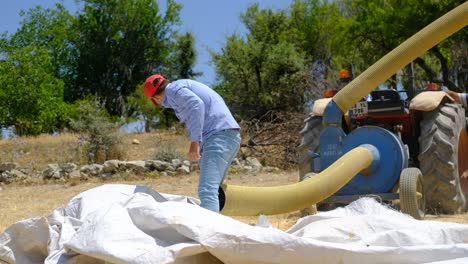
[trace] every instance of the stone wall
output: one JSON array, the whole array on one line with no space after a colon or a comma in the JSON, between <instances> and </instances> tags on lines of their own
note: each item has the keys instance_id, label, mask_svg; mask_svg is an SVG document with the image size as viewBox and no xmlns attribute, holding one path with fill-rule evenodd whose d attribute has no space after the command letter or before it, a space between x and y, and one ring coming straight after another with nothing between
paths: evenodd
<instances>
[{"instance_id":1,"label":"stone wall","mask_svg":"<svg viewBox=\"0 0 468 264\"><path fill-rule=\"evenodd\" d=\"M21 182L30 179L61 181L66 181L70 179L85 179L93 177L102 178L114 177L123 172L139 175L144 175L149 172L156 172L163 176L189 175L198 169L198 165L187 160L174 159L170 162L155 160L143 160L131 161L109 160L101 164L92 164L80 166L73 163L57 163L49 164L45 170L41 171L35 171L20 167L18 163L12 162L6 162L0 163L0 183L7 184L14 182ZM248 158L241 161L235 159L232 164L230 172L241 172L255 175L257 173L263 171L270 172L279 170L278 168L272 167L265 167L255 158Z\"/></svg>"}]
</instances>

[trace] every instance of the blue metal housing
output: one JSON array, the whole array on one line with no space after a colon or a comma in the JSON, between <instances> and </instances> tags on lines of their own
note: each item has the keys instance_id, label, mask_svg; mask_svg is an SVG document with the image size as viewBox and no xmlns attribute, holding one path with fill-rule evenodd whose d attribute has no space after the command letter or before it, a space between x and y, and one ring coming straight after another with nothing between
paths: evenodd
<instances>
[{"instance_id":1,"label":"blue metal housing","mask_svg":"<svg viewBox=\"0 0 468 264\"><path fill-rule=\"evenodd\" d=\"M320 166L322 170L328 167L344 154L356 147L367 144L372 145L368 147L374 152L379 152L374 154L374 162L370 167L353 178L350 182L337 192L337 195L356 195L361 194L384 193L389 192L398 180L402 170L408 166L408 155L402 142L396 135L389 131L375 126L361 127L354 130L347 136L342 129L341 122L343 114L334 101L331 101L327 106L324 117L323 128L320 137Z\"/></svg>"}]
</instances>

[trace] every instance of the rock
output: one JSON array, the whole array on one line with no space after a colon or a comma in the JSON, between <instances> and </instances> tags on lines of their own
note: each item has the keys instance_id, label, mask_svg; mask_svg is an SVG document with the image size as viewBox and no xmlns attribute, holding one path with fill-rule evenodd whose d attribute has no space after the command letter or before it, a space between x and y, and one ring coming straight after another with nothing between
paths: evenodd
<instances>
[{"instance_id":1,"label":"rock","mask_svg":"<svg viewBox=\"0 0 468 264\"><path fill-rule=\"evenodd\" d=\"M82 167L81 166L80 172L82 176L87 177L91 176L98 177L102 175L103 171L103 165L97 164L92 164L90 165L86 165Z\"/></svg>"},{"instance_id":2,"label":"rock","mask_svg":"<svg viewBox=\"0 0 468 264\"><path fill-rule=\"evenodd\" d=\"M140 141L137 139L133 139L132 142L132 144L139 145L140 145Z\"/></svg>"},{"instance_id":3,"label":"rock","mask_svg":"<svg viewBox=\"0 0 468 264\"><path fill-rule=\"evenodd\" d=\"M76 164L72 163L63 163L65 164L61 164L60 163L59 168L68 174L77 169L79 167Z\"/></svg>"},{"instance_id":4,"label":"rock","mask_svg":"<svg viewBox=\"0 0 468 264\"><path fill-rule=\"evenodd\" d=\"M50 179L64 181L92 177L112 177L117 171L126 171L134 173L143 173L147 171L152 171L156 170L160 172L162 176L189 175L191 172L199 169L198 162L191 162L187 160L174 159L169 162L159 160L135 161L129 161L109 160L104 162L103 165L97 164L85 165L80 168L75 163L65 163L61 164L55 163L49 164L43 172L20 168L16 162L6 162L0 163L0 184L7 184L18 180L22 180L28 178L37 178ZM281 170L275 167L264 166L255 158L249 157L243 160L234 159L231 165L232 170L249 173L253 175L260 171L271 172L275 172Z\"/></svg>"},{"instance_id":5,"label":"rock","mask_svg":"<svg viewBox=\"0 0 468 264\"><path fill-rule=\"evenodd\" d=\"M4 173L0 173L0 182L3 183L9 184L13 182L13 180L11 176L8 172L2 172Z\"/></svg>"},{"instance_id":6,"label":"rock","mask_svg":"<svg viewBox=\"0 0 468 264\"><path fill-rule=\"evenodd\" d=\"M59 164L55 163L51 164L48 164L47 168L42 172L43 178L46 179L59 179L62 177L60 168Z\"/></svg>"},{"instance_id":7,"label":"rock","mask_svg":"<svg viewBox=\"0 0 468 264\"><path fill-rule=\"evenodd\" d=\"M184 175L190 174L190 168L187 166L183 165L176 169L176 171L180 174L186 174Z\"/></svg>"},{"instance_id":8,"label":"rock","mask_svg":"<svg viewBox=\"0 0 468 264\"><path fill-rule=\"evenodd\" d=\"M116 172L119 168L119 165L120 161L118 160L107 160L109 161L105 161L103 165L103 172L106 173L112 173Z\"/></svg>"},{"instance_id":9,"label":"rock","mask_svg":"<svg viewBox=\"0 0 468 264\"><path fill-rule=\"evenodd\" d=\"M0 172L9 171L13 169L17 169L19 166L19 164L15 162L3 162L1 163L0 164Z\"/></svg>"},{"instance_id":10,"label":"rock","mask_svg":"<svg viewBox=\"0 0 468 264\"><path fill-rule=\"evenodd\" d=\"M146 165L145 161L129 161L125 163L125 170L129 170L134 172L137 173L144 173L146 170L145 163Z\"/></svg>"},{"instance_id":11,"label":"rock","mask_svg":"<svg viewBox=\"0 0 468 264\"><path fill-rule=\"evenodd\" d=\"M255 158L249 157L247 157L246 160L246 165L248 166L252 166L254 168L259 168L263 167L261 163Z\"/></svg>"},{"instance_id":12,"label":"rock","mask_svg":"<svg viewBox=\"0 0 468 264\"><path fill-rule=\"evenodd\" d=\"M158 160L148 160L145 162L145 166L149 168L150 170L154 170L155 169L159 171L164 171L168 169L169 167L173 167L172 166L170 163Z\"/></svg>"},{"instance_id":13,"label":"rock","mask_svg":"<svg viewBox=\"0 0 468 264\"><path fill-rule=\"evenodd\" d=\"M66 178L70 178L70 173L77 170L78 166L76 164L72 163L66 163L62 164L52 163L54 164L49 164L47 168L43 171L42 175L44 179L54 179L56 180Z\"/></svg>"},{"instance_id":14,"label":"rock","mask_svg":"<svg viewBox=\"0 0 468 264\"><path fill-rule=\"evenodd\" d=\"M172 165L175 169L179 168L182 164L181 160L179 159L172 159L171 163Z\"/></svg>"},{"instance_id":15,"label":"rock","mask_svg":"<svg viewBox=\"0 0 468 264\"><path fill-rule=\"evenodd\" d=\"M75 170L71 172L68 175L68 176L70 179L74 179L81 178L80 170Z\"/></svg>"},{"instance_id":16,"label":"rock","mask_svg":"<svg viewBox=\"0 0 468 264\"><path fill-rule=\"evenodd\" d=\"M13 178L15 181L19 180L23 180L27 178L27 175L25 174L19 170L13 169L14 170L9 171L9 173Z\"/></svg>"},{"instance_id":17,"label":"rock","mask_svg":"<svg viewBox=\"0 0 468 264\"><path fill-rule=\"evenodd\" d=\"M0 182L3 182L8 184L13 182L23 180L27 178L27 175L26 175L20 171L15 169L13 169L9 171L6 171L0 174Z\"/></svg>"}]
</instances>

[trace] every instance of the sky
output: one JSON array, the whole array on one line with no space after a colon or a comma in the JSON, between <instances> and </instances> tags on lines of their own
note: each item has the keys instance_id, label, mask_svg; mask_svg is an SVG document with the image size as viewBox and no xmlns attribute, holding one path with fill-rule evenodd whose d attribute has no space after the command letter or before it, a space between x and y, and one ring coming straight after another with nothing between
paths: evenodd
<instances>
[{"instance_id":1,"label":"sky","mask_svg":"<svg viewBox=\"0 0 468 264\"><path fill-rule=\"evenodd\" d=\"M215 73L213 67L209 64L210 58L208 48L212 49L218 52L225 44L226 37L234 33L245 34L246 30L239 17L241 13L245 11L248 6L255 3L259 4L260 8L284 9L290 6L293 0L185 0L174 0L183 6L180 15L182 22L180 29L183 32L190 32L195 36L195 40L197 53L197 61L195 66L195 70L204 74L196 79L207 84L213 84L215 81ZM7 31L11 34L15 32L23 18L18 14L22 10L27 10L36 6L51 7L60 0L2 0L0 3L0 33ZM72 14L76 12L78 6L74 0L62 0L63 3ZM165 1L157 0L161 5L165 7Z\"/></svg>"}]
</instances>

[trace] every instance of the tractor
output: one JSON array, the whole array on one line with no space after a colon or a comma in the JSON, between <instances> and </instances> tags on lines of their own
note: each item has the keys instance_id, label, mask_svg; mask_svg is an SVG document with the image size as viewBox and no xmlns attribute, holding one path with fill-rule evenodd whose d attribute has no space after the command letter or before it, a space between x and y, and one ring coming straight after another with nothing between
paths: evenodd
<instances>
[{"instance_id":1,"label":"tractor","mask_svg":"<svg viewBox=\"0 0 468 264\"><path fill-rule=\"evenodd\" d=\"M227 215L241 215L278 214L300 210L312 204L324 205L348 203L362 196L377 196L385 202L398 200L401 210L419 220L425 215L426 207L439 213L454 213L466 211L466 197L468 193L468 150L467 117L464 109L443 91L427 91L414 93L409 89L408 99L401 97L399 91L389 90L381 91L375 88L427 51L454 33L468 25L468 2L465 2L425 27L373 64L330 98L316 100L310 117L306 119L305 126L301 132L302 141L299 147L300 158L299 162L301 181L283 186L252 187L224 184L218 189L221 213Z\"/></svg>"},{"instance_id":2,"label":"tractor","mask_svg":"<svg viewBox=\"0 0 468 264\"><path fill-rule=\"evenodd\" d=\"M345 113L339 125L344 133L341 138L364 131L355 144L370 142L376 145L388 144L388 138L394 137L393 141L401 142L388 147L400 149L404 158L401 162L401 168L392 165L378 178L371 179L363 172L352 180L334 195L313 207L303 210L306 214L317 209L326 210L340 204L346 204L362 196L375 195L383 200L396 201L402 211L418 219L422 218L426 210L432 213L456 213L466 211L468 191L468 160L467 111L442 91L427 91L435 89L416 90L412 87L406 90L376 89L358 102ZM333 98L324 98L315 101L312 112L306 120L304 128L300 131L301 142L298 148L300 181L312 177L331 164L338 155L327 156L331 145L342 143L333 141L324 131L327 125L324 121L325 109ZM351 79L348 70L341 70L340 79L345 82ZM324 92L324 96L333 96L337 91L329 90ZM387 135L377 136L383 133ZM381 157L384 161L387 157Z\"/></svg>"}]
</instances>

